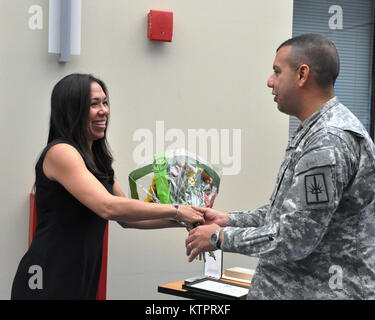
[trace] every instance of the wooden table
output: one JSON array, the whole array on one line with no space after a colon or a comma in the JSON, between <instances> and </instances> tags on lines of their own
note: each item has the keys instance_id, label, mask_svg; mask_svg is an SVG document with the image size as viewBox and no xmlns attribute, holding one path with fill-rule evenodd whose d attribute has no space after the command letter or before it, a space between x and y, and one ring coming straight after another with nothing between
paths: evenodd
<instances>
[{"instance_id":1,"label":"wooden table","mask_svg":"<svg viewBox=\"0 0 375 320\"><path fill-rule=\"evenodd\" d=\"M182 288L183 283L184 285L184 280L181 280L173 282L167 284L161 285L158 286L158 292L161 293L168 294L181 297L192 299L205 299L207 300L211 298L203 293L201 293L191 292ZM237 284L246 286L250 287L249 283L232 280L223 278L219 279L225 282Z\"/></svg>"}]
</instances>

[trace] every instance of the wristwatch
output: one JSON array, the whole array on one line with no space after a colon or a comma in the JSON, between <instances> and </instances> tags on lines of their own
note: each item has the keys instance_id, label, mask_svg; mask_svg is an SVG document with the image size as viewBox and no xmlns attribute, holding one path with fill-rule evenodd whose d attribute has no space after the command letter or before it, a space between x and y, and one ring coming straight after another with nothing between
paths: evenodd
<instances>
[{"instance_id":1,"label":"wristwatch","mask_svg":"<svg viewBox=\"0 0 375 320\"><path fill-rule=\"evenodd\" d=\"M180 222L180 220L178 216L179 212L178 210L179 208L179 204L176 203L172 205L174 206L176 210L176 215L175 213L174 219L179 222Z\"/></svg>"},{"instance_id":2,"label":"wristwatch","mask_svg":"<svg viewBox=\"0 0 375 320\"><path fill-rule=\"evenodd\" d=\"M222 229L220 226L211 236L210 238L210 242L214 248L215 250L220 249L220 233Z\"/></svg>"}]
</instances>

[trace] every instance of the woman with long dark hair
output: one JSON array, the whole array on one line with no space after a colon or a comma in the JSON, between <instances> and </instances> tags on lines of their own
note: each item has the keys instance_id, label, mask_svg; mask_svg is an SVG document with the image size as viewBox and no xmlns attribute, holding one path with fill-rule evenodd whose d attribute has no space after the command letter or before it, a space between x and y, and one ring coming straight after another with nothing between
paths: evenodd
<instances>
[{"instance_id":1,"label":"woman with long dark hair","mask_svg":"<svg viewBox=\"0 0 375 320\"><path fill-rule=\"evenodd\" d=\"M37 220L36 232L30 247L20 262L12 287L11 299L95 299L98 286L100 272L104 231L108 220L115 220L125 227L146 228L156 228L175 227L180 225L165 218L172 218L189 223L204 222L201 214L189 206L176 206L169 204L153 204L126 198L114 179L113 160L106 139L106 132L110 112L107 88L101 80L87 74L72 74L65 77L56 84L52 92L50 126L47 146L43 150L35 168L36 176L35 188L36 192ZM39 270L42 276L37 286L34 282L33 270Z\"/></svg>"}]
</instances>

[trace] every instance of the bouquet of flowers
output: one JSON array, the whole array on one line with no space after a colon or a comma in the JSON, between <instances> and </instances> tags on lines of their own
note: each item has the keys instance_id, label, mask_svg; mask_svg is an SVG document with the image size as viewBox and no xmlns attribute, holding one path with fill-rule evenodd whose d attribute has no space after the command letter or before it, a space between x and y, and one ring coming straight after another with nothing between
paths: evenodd
<instances>
[{"instance_id":1,"label":"bouquet of flowers","mask_svg":"<svg viewBox=\"0 0 375 320\"><path fill-rule=\"evenodd\" d=\"M206 201L213 202L215 197L219 190L221 171L209 164L199 157L184 150L174 150L166 153L155 155L153 163L146 164L135 170L129 174L129 181L131 196L134 199L139 199L147 202L162 203L176 203L186 205L192 205L200 207L206 207ZM188 224L183 222L179 222L189 230L197 226ZM210 251L210 256L216 260L214 253ZM201 254L198 259L205 259L204 254Z\"/></svg>"}]
</instances>

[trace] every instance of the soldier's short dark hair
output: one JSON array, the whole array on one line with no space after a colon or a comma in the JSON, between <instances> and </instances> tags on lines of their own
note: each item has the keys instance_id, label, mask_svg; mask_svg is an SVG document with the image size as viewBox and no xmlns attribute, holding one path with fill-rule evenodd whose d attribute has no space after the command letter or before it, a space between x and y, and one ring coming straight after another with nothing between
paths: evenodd
<instances>
[{"instance_id":1,"label":"soldier's short dark hair","mask_svg":"<svg viewBox=\"0 0 375 320\"><path fill-rule=\"evenodd\" d=\"M339 74L340 64L338 52L334 44L324 36L319 34L302 34L304 35L297 36L287 40L280 45L276 51L278 51L285 46L291 46L292 48L291 52L288 58L288 60L292 67L298 68L299 65L306 64L310 67L312 73L318 85L323 88L333 87Z\"/></svg>"}]
</instances>

